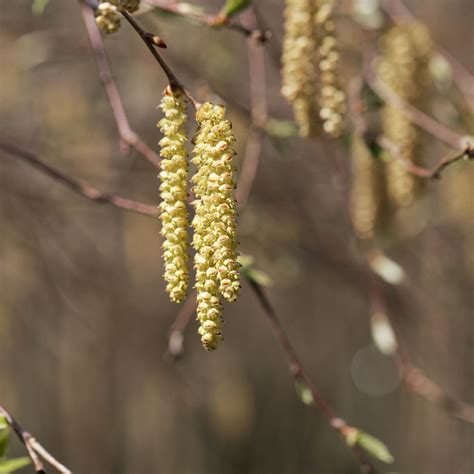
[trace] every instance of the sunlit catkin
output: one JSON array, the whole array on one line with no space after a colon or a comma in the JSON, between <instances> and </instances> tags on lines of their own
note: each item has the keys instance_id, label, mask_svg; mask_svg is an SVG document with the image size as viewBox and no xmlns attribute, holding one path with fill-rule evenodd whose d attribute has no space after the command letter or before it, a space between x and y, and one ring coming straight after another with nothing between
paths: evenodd
<instances>
[{"instance_id":1,"label":"sunlit catkin","mask_svg":"<svg viewBox=\"0 0 474 474\"><path fill-rule=\"evenodd\" d=\"M322 122L323 129L326 133L335 138L339 137L343 128L343 120L345 112L345 95L339 84L338 75L339 52L337 50L337 42L335 34L335 26L333 20L334 0L316 0L317 10L314 18L316 31L315 34L318 40L318 75L320 83L318 93L319 115Z\"/></svg>"},{"instance_id":2,"label":"sunlit catkin","mask_svg":"<svg viewBox=\"0 0 474 474\"><path fill-rule=\"evenodd\" d=\"M195 251L196 287L198 295L197 317L200 323L199 333L205 349L214 350L222 339L221 329L222 323L220 295L229 301L236 301L240 287L236 231L236 205L233 194L235 186L233 175L234 170L233 159L234 152L232 147L234 140L230 122L225 119L225 107L206 103L199 108L196 116L199 127L195 140L194 157L192 161L196 165L197 171L193 178L195 198L195 216L192 223L194 229L193 244Z\"/></svg>"},{"instance_id":3,"label":"sunlit catkin","mask_svg":"<svg viewBox=\"0 0 474 474\"><path fill-rule=\"evenodd\" d=\"M117 6L109 2L101 2L97 7L95 20L98 27L103 31L108 34L116 32L120 28L121 22L121 17Z\"/></svg>"},{"instance_id":4,"label":"sunlit catkin","mask_svg":"<svg viewBox=\"0 0 474 474\"><path fill-rule=\"evenodd\" d=\"M295 119L298 124L300 135L305 137L317 134L320 124L319 124L316 99L317 73L316 65L317 47L315 34L314 17L315 12L314 0L286 0L283 44L282 61L282 94L292 105Z\"/></svg>"},{"instance_id":5,"label":"sunlit catkin","mask_svg":"<svg viewBox=\"0 0 474 474\"><path fill-rule=\"evenodd\" d=\"M372 154L362 137L358 134L354 134L352 138L351 147L352 177L351 200L351 216L355 233L359 239L366 240L372 240L382 218L384 200L383 163Z\"/></svg>"},{"instance_id":6,"label":"sunlit catkin","mask_svg":"<svg viewBox=\"0 0 474 474\"><path fill-rule=\"evenodd\" d=\"M418 24L407 24L393 27L385 36L383 44L383 56L377 67L377 71L381 80L401 98L409 103L415 103L419 100L426 85L427 75L427 65L431 46L429 36L425 28ZM417 130L398 107L387 104L383 107L382 118L383 133L391 142L398 146L406 159L417 163L417 152L419 141ZM414 175L408 172L400 160L392 159L387 163L386 171L387 175L388 193L392 203L396 207L409 205L413 202L419 181Z\"/></svg>"},{"instance_id":7,"label":"sunlit catkin","mask_svg":"<svg viewBox=\"0 0 474 474\"><path fill-rule=\"evenodd\" d=\"M160 141L161 169L159 176L161 182L160 189L162 201L159 206L162 225L161 233L164 239L163 245L164 267L164 278L167 283L166 289L172 301L181 302L185 297L187 292L189 279L188 260L188 244L187 229L189 224L186 206L188 166L185 144L187 140L185 126L187 119L185 101L180 92L173 92L169 86L165 91L160 106L165 116L157 123L164 136Z\"/></svg>"},{"instance_id":8,"label":"sunlit catkin","mask_svg":"<svg viewBox=\"0 0 474 474\"><path fill-rule=\"evenodd\" d=\"M119 11L124 10L130 13L133 13L139 10L141 0L109 0L112 4L116 6Z\"/></svg>"}]
</instances>

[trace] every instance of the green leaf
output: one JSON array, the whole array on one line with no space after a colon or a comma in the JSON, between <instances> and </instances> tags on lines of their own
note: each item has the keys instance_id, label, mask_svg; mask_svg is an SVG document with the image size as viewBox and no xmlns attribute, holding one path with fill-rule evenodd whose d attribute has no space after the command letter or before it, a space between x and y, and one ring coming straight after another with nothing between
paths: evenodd
<instances>
[{"instance_id":1,"label":"green leaf","mask_svg":"<svg viewBox=\"0 0 474 474\"><path fill-rule=\"evenodd\" d=\"M348 445L353 445L355 444L366 451L369 454L375 458L381 461L389 464L394 462L394 459L387 446L381 441L373 436L366 433L357 429L355 430L354 435L351 439L347 439Z\"/></svg>"},{"instance_id":2,"label":"green leaf","mask_svg":"<svg viewBox=\"0 0 474 474\"><path fill-rule=\"evenodd\" d=\"M28 466L31 462L30 458L26 457L19 457L21 458L16 458L5 460L0 461L0 474L4 474L11 473L24 467Z\"/></svg>"},{"instance_id":3,"label":"green leaf","mask_svg":"<svg viewBox=\"0 0 474 474\"><path fill-rule=\"evenodd\" d=\"M3 458L5 456L8 445L9 439L9 435L10 431L9 426L6 420L3 416L0 416L0 458Z\"/></svg>"},{"instance_id":4,"label":"green leaf","mask_svg":"<svg viewBox=\"0 0 474 474\"><path fill-rule=\"evenodd\" d=\"M253 268L253 264L255 260L253 256L247 255L243 255L238 258L238 262L242 265L242 271L247 278L252 281L262 286L269 287L273 285L273 281L268 274L262 271Z\"/></svg>"},{"instance_id":5,"label":"green leaf","mask_svg":"<svg viewBox=\"0 0 474 474\"><path fill-rule=\"evenodd\" d=\"M33 0L31 8L33 14L37 16L39 16L43 14L45 9L49 2L49 0Z\"/></svg>"},{"instance_id":6,"label":"green leaf","mask_svg":"<svg viewBox=\"0 0 474 474\"><path fill-rule=\"evenodd\" d=\"M220 14L225 17L228 18L234 15L247 8L251 4L251 0L227 0Z\"/></svg>"},{"instance_id":7,"label":"green leaf","mask_svg":"<svg viewBox=\"0 0 474 474\"><path fill-rule=\"evenodd\" d=\"M314 403L314 399L312 394L310 390L307 386L306 384L299 380L295 380L295 389L298 396L302 403L306 405L311 405Z\"/></svg>"},{"instance_id":8,"label":"green leaf","mask_svg":"<svg viewBox=\"0 0 474 474\"><path fill-rule=\"evenodd\" d=\"M275 137L282 138L287 138L295 136L298 136L299 132L298 130L298 126L295 122L286 120L281 120L271 119L267 121L265 128L268 134Z\"/></svg>"}]
</instances>

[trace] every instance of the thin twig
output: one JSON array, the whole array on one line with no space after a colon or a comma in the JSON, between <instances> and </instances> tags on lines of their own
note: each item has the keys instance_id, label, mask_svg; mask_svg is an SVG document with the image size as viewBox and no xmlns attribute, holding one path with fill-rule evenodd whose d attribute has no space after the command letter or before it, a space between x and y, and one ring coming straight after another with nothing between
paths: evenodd
<instances>
[{"instance_id":1,"label":"thin twig","mask_svg":"<svg viewBox=\"0 0 474 474\"><path fill-rule=\"evenodd\" d=\"M304 369L290 341L279 320L275 311L262 286L250 278L246 279L254 292L263 310L263 313L270 325L273 335L284 352L287 359L290 374L294 378L295 382L302 382L310 391L314 401L320 411L326 418L330 426L337 431L347 444L347 439L353 428L337 415L328 403L323 397ZM374 467L357 446L350 446L361 465L362 472L367 473L377 473Z\"/></svg>"},{"instance_id":2,"label":"thin twig","mask_svg":"<svg viewBox=\"0 0 474 474\"><path fill-rule=\"evenodd\" d=\"M103 192L64 173L44 162L34 153L11 142L0 141L0 148L9 154L17 157L29 164L56 181L70 189L74 192L84 197L97 203L109 204L122 209L150 216L157 216L158 212L157 208L151 205L121 197L114 194Z\"/></svg>"},{"instance_id":3,"label":"thin twig","mask_svg":"<svg viewBox=\"0 0 474 474\"><path fill-rule=\"evenodd\" d=\"M146 3L164 12L171 13L187 19L196 24L208 26L212 28L224 28L236 31L244 35L244 36L253 38L261 43L266 42L271 36L270 31L263 31L257 28L249 28L241 24L232 22L227 19L217 16L185 10L178 2L171 0L146 0Z\"/></svg>"},{"instance_id":4,"label":"thin twig","mask_svg":"<svg viewBox=\"0 0 474 474\"><path fill-rule=\"evenodd\" d=\"M469 72L455 57L444 48L439 45L435 45L437 50L450 64L454 80L458 88L464 96L470 109L474 111L474 75ZM401 23L409 21L416 21L415 17L401 0L385 0L383 6L384 9L395 23Z\"/></svg>"},{"instance_id":5,"label":"thin twig","mask_svg":"<svg viewBox=\"0 0 474 474\"><path fill-rule=\"evenodd\" d=\"M168 342L168 348L165 356L175 361L181 357L184 351L184 334L188 326L192 319L192 317L195 312L197 304L197 294L194 290L188 297L183 305L171 327Z\"/></svg>"},{"instance_id":6,"label":"thin twig","mask_svg":"<svg viewBox=\"0 0 474 474\"><path fill-rule=\"evenodd\" d=\"M366 79L372 90L387 103L403 112L408 119L433 136L451 147L455 149L464 151L466 136L458 133L452 130L434 119L404 100L399 96L381 80L374 73L373 62L366 70Z\"/></svg>"},{"instance_id":7,"label":"thin twig","mask_svg":"<svg viewBox=\"0 0 474 474\"><path fill-rule=\"evenodd\" d=\"M137 33L143 41L168 78L168 81L171 88L180 91L188 98L194 109L199 109L200 104L183 85L160 54L156 49L156 44L154 40L157 36L144 30L136 20L126 11L122 10L121 13L128 22Z\"/></svg>"},{"instance_id":8,"label":"thin twig","mask_svg":"<svg viewBox=\"0 0 474 474\"><path fill-rule=\"evenodd\" d=\"M262 46L253 38L247 38L247 49L249 69L251 124L247 140L246 148L243 160L237 188L236 198L239 204L240 210L245 207L255 179L265 137L265 125L267 121L267 88L265 62L265 56ZM256 24L256 18L252 8L249 8L243 15L244 20L250 24Z\"/></svg>"},{"instance_id":9,"label":"thin twig","mask_svg":"<svg viewBox=\"0 0 474 474\"><path fill-rule=\"evenodd\" d=\"M396 342L396 357L405 386L408 390L420 396L424 399L437 406L452 416L469 423L474 423L474 406L450 396L444 389L434 382L418 367L412 364L402 339L398 333L397 328L397 322L392 311L389 310L385 299L385 295L378 277L370 271L368 274L370 279L369 294L372 309L372 313L377 313L385 315L388 319L393 331Z\"/></svg>"},{"instance_id":10,"label":"thin twig","mask_svg":"<svg viewBox=\"0 0 474 474\"><path fill-rule=\"evenodd\" d=\"M158 168L160 161L159 155L147 145L143 141L130 126L117 85L113 77L102 37L96 24L93 12L91 7L80 1L80 6L84 24L86 29L93 54L97 67L99 73L99 77L105 90L119 133L120 137L125 144L132 147Z\"/></svg>"},{"instance_id":11,"label":"thin twig","mask_svg":"<svg viewBox=\"0 0 474 474\"><path fill-rule=\"evenodd\" d=\"M24 430L7 410L0 403L0 413L11 427L21 442L25 447L32 462L37 474L46 474L46 471L40 458L44 459L59 472L62 474L72 474L72 472L55 458L39 443L36 440L31 434Z\"/></svg>"},{"instance_id":12,"label":"thin twig","mask_svg":"<svg viewBox=\"0 0 474 474\"><path fill-rule=\"evenodd\" d=\"M474 147L468 144L463 152L454 156L450 155L442 158L434 168L430 169L416 165L405 156L402 149L386 137L383 136L377 139L377 143L384 149L389 152L391 157L403 164L407 171L421 178L432 179L440 179L445 168L454 163L461 160L474 160Z\"/></svg>"}]
</instances>

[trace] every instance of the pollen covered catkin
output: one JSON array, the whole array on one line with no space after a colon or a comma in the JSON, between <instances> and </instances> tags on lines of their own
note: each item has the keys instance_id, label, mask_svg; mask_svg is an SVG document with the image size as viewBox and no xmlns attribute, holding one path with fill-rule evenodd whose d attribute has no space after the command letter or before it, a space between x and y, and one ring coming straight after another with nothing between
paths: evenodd
<instances>
[{"instance_id":1,"label":"pollen covered catkin","mask_svg":"<svg viewBox=\"0 0 474 474\"><path fill-rule=\"evenodd\" d=\"M295 119L298 124L300 136L316 136L321 130L335 138L341 135L343 125L343 118L345 111L345 95L339 84L337 73L339 58L333 18L334 0L286 0L282 62L282 95L292 104Z\"/></svg>"},{"instance_id":2,"label":"pollen covered catkin","mask_svg":"<svg viewBox=\"0 0 474 474\"><path fill-rule=\"evenodd\" d=\"M199 333L204 346L207 350L214 350L222 339L221 329L222 323L220 295L229 301L235 301L239 294L240 282L236 232L236 204L233 194L235 186L233 158L234 152L232 147L234 140L230 122L225 119L225 107L206 103L198 109L196 117L199 127L195 140L194 156L192 162L196 165L197 171L193 178L195 198L195 214L192 224L194 229L193 244L195 251L196 287L198 294L197 317L200 323Z\"/></svg>"},{"instance_id":3,"label":"pollen covered catkin","mask_svg":"<svg viewBox=\"0 0 474 474\"><path fill-rule=\"evenodd\" d=\"M98 28L108 34L116 32L120 28L121 22L121 17L118 9L116 5L111 2L101 2L97 7L95 20Z\"/></svg>"},{"instance_id":4,"label":"pollen covered catkin","mask_svg":"<svg viewBox=\"0 0 474 474\"><path fill-rule=\"evenodd\" d=\"M352 177L351 200L351 217L355 233L359 239L366 240L372 240L381 221L384 210L385 190L385 186L383 172L384 163L372 155L362 136L357 133L352 136L351 147Z\"/></svg>"},{"instance_id":5,"label":"pollen covered catkin","mask_svg":"<svg viewBox=\"0 0 474 474\"><path fill-rule=\"evenodd\" d=\"M188 168L187 154L185 148L185 144L187 140L185 125L187 121L186 104L183 95L179 92L174 93L169 86L165 91L160 106L165 116L157 124L164 136L159 142L161 159L159 177L161 182L160 189L162 202L160 204L160 217L162 225L161 233L164 238L163 247L164 255L164 278L167 283L166 289L172 301L177 302L183 301L187 292L189 279L188 258L188 241L187 230L189 223L186 205Z\"/></svg>"},{"instance_id":6,"label":"pollen covered catkin","mask_svg":"<svg viewBox=\"0 0 474 474\"><path fill-rule=\"evenodd\" d=\"M295 119L298 124L300 135L305 137L316 135L320 126L317 109L316 96L317 73L316 66L317 47L315 33L314 17L315 13L314 0L286 0L283 44L282 61L282 86L281 93L292 105Z\"/></svg>"},{"instance_id":7,"label":"pollen covered catkin","mask_svg":"<svg viewBox=\"0 0 474 474\"><path fill-rule=\"evenodd\" d=\"M340 137L343 127L343 119L345 111L345 94L339 84L337 72L339 60L339 53L337 50L337 42L335 34L335 27L333 19L334 0L316 0L317 6L317 10L315 16L316 35L318 39L318 63L320 87L318 93L319 115L322 121L323 130L328 134L334 138Z\"/></svg>"},{"instance_id":8,"label":"pollen covered catkin","mask_svg":"<svg viewBox=\"0 0 474 474\"><path fill-rule=\"evenodd\" d=\"M430 56L431 46L429 35L425 27L416 23L396 25L385 35L383 43L383 55L377 67L377 72L382 81L400 97L407 102L418 104L427 82L428 61ZM382 125L384 135L393 143L398 146L406 159L418 163L419 136L416 128L406 117L400 108L385 103L382 113ZM408 171L399 160L391 159L386 166L388 193L394 207L401 207L410 205L414 200L419 183L419 179Z\"/></svg>"}]
</instances>

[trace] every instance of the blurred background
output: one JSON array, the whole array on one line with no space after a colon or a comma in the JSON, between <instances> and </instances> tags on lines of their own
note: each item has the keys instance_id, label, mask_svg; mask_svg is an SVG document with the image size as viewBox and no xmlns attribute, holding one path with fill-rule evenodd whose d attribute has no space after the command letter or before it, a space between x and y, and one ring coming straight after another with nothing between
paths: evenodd
<instances>
[{"instance_id":1,"label":"blurred background","mask_svg":"<svg viewBox=\"0 0 474 474\"><path fill-rule=\"evenodd\" d=\"M299 401L283 355L251 289L245 283L238 303L225 306L225 341L216 353L202 350L194 320L187 330L183 357L175 364L165 359L169 330L180 308L169 301L164 289L158 220L87 201L9 154L0 151L0 399L19 422L75 473L181 474L346 473L359 472L355 460L318 411ZM241 252L255 257L255 267L265 272L274 283L267 291L310 376L341 418L386 442L396 461L392 466L379 465L382 472L442 474L469 474L474 470L472 425L455 418L404 388L394 357L379 353L372 342L370 320L370 283L347 215L350 165L347 143L266 136L257 175L248 203L240 218ZM51 0L42 15L31 14L31 0L0 0L0 138L26 146L56 167L99 188L151 204L158 204L157 170L134 151L123 153L113 117L98 77L77 1ZM474 230L472 183L474 179L473 163L461 163L448 169L442 181L427 183L423 202L407 231L383 250L406 271L406 283L388 291L387 310L412 361L452 396L474 404L473 378ZM226 104L237 139L237 166L243 158L249 127L249 83L246 39L236 31L204 27L150 11L136 18L148 29L161 35L169 45L163 53L182 81L201 100L209 98ZM118 33L104 38L112 67L132 126L150 147L158 149L158 104L167 80L130 26L124 23ZM433 38L473 72L474 10L471 0L406 1L412 12L430 28ZM259 0L255 9L274 36L265 46L270 117L291 121L291 109L279 93L283 1ZM360 46L368 38L342 9L338 18L345 78L360 71ZM433 98L433 115L460 132L458 111L443 94ZM425 162L432 165L449 150L430 139ZM193 1L210 13L219 12L222 1ZM14 441L11 454L24 453Z\"/></svg>"}]
</instances>

